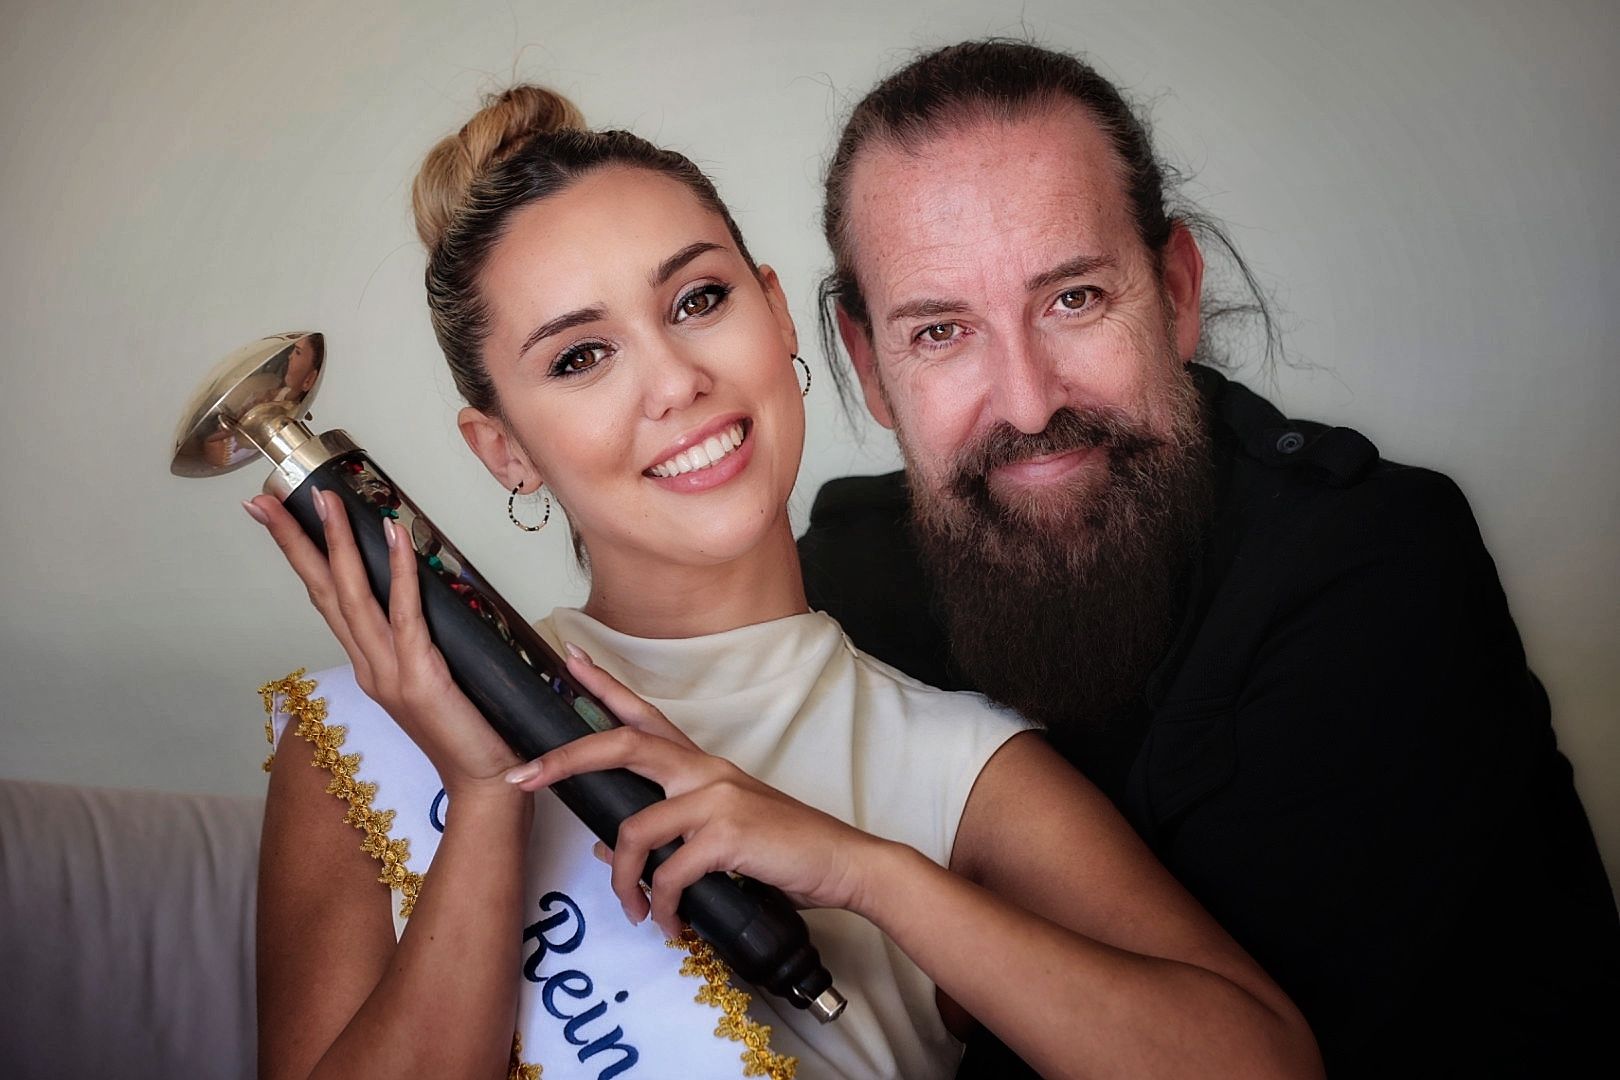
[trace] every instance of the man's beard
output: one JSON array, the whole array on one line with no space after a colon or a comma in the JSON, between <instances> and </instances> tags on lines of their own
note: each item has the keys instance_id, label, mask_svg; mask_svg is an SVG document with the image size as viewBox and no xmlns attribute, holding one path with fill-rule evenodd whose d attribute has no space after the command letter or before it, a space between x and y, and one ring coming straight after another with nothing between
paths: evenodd
<instances>
[{"instance_id":1,"label":"man's beard","mask_svg":"<svg viewBox=\"0 0 1620 1080\"><path fill-rule=\"evenodd\" d=\"M958 454L946 481L933 491L913 484L911 527L946 623L954 660L979 690L1047 727L1058 744L1090 742L1142 693L1149 674L1168 649L1176 621L1179 588L1213 503L1212 469L1202 402L1189 374L1180 368L1169 390L1169 430L1161 434L1117 407L1064 408L1035 436L1000 423ZM1090 447L1106 454L1106 470L1082 465L1059 489L997 497L989 477L995 466Z\"/></svg>"}]
</instances>

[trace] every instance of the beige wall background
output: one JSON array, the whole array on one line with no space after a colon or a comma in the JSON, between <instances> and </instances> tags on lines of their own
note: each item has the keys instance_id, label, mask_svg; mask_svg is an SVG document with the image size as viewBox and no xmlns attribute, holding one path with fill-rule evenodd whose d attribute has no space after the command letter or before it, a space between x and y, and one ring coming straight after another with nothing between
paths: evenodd
<instances>
[{"instance_id":1,"label":"beige wall background","mask_svg":"<svg viewBox=\"0 0 1620 1080\"><path fill-rule=\"evenodd\" d=\"M1449 471L1473 500L1614 876L1620 878L1620 482L1620 313L1615 286L1620 230L1620 9L1607 2L1284 0L987 3L553 2L351 2L0 3L0 407L0 543L0 775L229 794L262 789L258 684L298 666L334 665L342 657L264 536L237 508L268 469L185 482L166 472L172 428L198 377L238 343L273 331L309 327L327 333L332 363L315 410L317 427L343 426L357 436L521 609L536 615L584 596L557 527L533 539L506 524L502 493L471 459L452 426L456 399L428 328L407 204L409 179L428 145L469 116L479 94L522 76L562 88L601 126L624 126L688 153L711 171L757 254L780 269L808 345L824 252L816 229L819 172L846 104L916 48L989 33L1029 35L1088 55L1150 106L1165 153L1193 173L1192 193L1234 233L1283 306L1295 368L1243 372L1295 413L1359 426L1392 458ZM820 373L796 510L800 522L825 478L895 465L886 434L842 420L814 344L804 351Z\"/></svg>"}]
</instances>

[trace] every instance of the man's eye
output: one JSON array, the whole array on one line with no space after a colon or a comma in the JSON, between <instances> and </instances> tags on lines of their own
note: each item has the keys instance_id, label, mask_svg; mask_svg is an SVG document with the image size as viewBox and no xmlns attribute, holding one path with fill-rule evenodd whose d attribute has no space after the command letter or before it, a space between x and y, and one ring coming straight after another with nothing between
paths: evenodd
<instances>
[{"instance_id":1,"label":"man's eye","mask_svg":"<svg viewBox=\"0 0 1620 1080\"><path fill-rule=\"evenodd\" d=\"M552 375L568 375L577 374L590 369L606 358L609 352L609 347L602 343L586 343L569 348L559 355L552 368Z\"/></svg>"},{"instance_id":2,"label":"man's eye","mask_svg":"<svg viewBox=\"0 0 1620 1080\"><path fill-rule=\"evenodd\" d=\"M730 288L717 284L710 284L688 293L678 301L673 321L680 322L691 317L707 314L719 306L729 294Z\"/></svg>"},{"instance_id":3,"label":"man's eye","mask_svg":"<svg viewBox=\"0 0 1620 1080\"><path fill-rule=\"evenodd\" d=\"M943 343L952 339L956 332L956 323L941 323L928 326L921 333L921 337L925 340L932 343Z\"/></svg>"},{"instance_id":4,"label":"man's eye","mask_svg":"<svg viewBox=\"0 0 1620 1080\"><path fill-rule=\"evenodd\" d=\"M1078 311L1083 310L1095 302L1096 290L1089 288L1067 290L1057 298L1057 306L1069 311Z\"/></svg>"}]
</instances>

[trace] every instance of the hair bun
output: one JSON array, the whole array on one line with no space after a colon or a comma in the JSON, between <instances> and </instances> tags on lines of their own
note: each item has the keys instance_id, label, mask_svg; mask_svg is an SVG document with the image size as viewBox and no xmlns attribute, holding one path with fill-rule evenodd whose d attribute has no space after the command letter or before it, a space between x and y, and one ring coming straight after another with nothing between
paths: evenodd
<instances>
[{"instance_id":1,"label":"hair bun","mask_svg":"<svg viewBox=\"0 0 1620 1080\"><path fill-rule=\"evenodd\" d=\"M484 170L506 159L532 135L585 127L583 115L571 101L554 91L532 84L520 84L484 98L483 107L455 134L441 139L429 152L413 183L412 204L417 233L430 252L434 251L450 222L464 202L474 180Z\"/></svg>"}]
</instances>

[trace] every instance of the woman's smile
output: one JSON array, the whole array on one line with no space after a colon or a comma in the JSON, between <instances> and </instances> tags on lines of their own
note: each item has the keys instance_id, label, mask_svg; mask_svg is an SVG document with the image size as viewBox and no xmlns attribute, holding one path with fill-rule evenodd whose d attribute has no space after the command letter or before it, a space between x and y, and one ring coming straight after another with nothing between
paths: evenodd
<instances>
[{"instance_id":1,"label":"woman's smile","mask_svg":"<svg viewBox=\"0 0 1620 1080\"><path fill-rule=\"evenodd\" d=\"M754 424L749 417L722 416L683 436L660 454L660 462L643 471L643 475L667 490L683 493L706 491L725 483L740 473L752 458L754 443L749 437Z\"/></svg>"}]
</instances>

